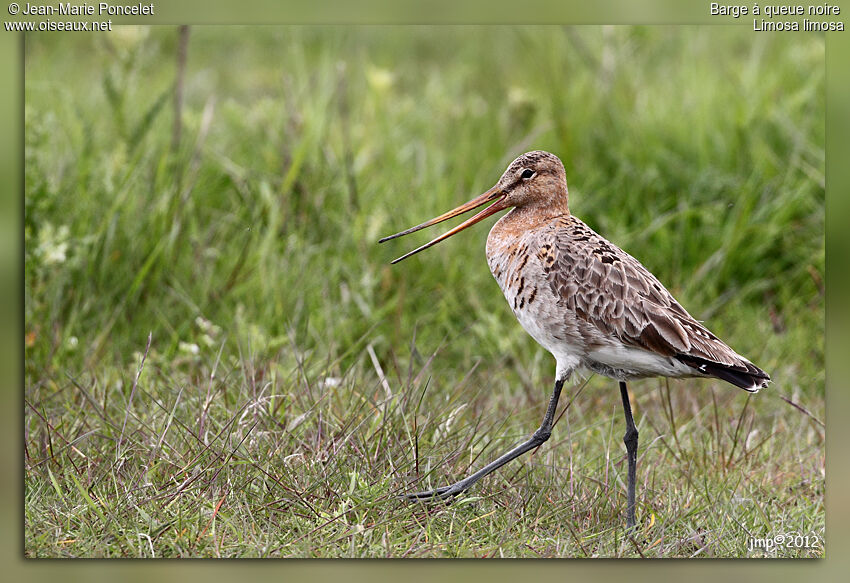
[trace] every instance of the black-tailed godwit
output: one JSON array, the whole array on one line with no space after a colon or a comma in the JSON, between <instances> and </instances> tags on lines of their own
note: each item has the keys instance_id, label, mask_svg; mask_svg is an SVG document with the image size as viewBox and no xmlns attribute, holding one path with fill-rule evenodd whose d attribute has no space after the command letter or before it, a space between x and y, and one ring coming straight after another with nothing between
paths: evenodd
<instances>
[{"instance_id":1,"label":"black-tailed godwit","mask_svg":"<svg viewBox=\"0 0 850 583\"><path fill-rule=\"evenodd\" d=\"M626 380L650 377L716 377L753 393L768 385L769 375L738 354L691 316L640 262L589 228L569 212L567 184L563 164L555 154L534 150L515 158L493 188L455 209L419 225L380 240L385 242L452 218L489 202L493 204L439 237L393 261L395 263L429 247L498 212L514 207L493 226L487 239L486 254L490 269L522 327L556 359L555 387L541 425L530 438L475 473L451 485L407 496L412 499L447 498L457 495L493 471L549 439L562 386L576 369L588 370L618 380L626 421L625 443L628 460L627 527L635 526L635 492L638 432L633 419Z\"/></svg>"}]
</instances>

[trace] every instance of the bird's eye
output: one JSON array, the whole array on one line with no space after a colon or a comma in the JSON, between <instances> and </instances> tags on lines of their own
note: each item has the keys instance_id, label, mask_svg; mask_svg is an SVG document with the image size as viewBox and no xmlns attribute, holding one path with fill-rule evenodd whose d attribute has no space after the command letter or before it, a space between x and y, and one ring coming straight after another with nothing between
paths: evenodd
<instances>
[{"instance_id":1,"label":"bird's eye","mask_svg":"<svg viewBox=\"0 0 850 583\"><path fill-rule=\"evenodd\" d=\"M522 172L521 177L523 179L529 179L535 174L533 170L529 169L526 169Z\"/></svg>"}]
</instances>

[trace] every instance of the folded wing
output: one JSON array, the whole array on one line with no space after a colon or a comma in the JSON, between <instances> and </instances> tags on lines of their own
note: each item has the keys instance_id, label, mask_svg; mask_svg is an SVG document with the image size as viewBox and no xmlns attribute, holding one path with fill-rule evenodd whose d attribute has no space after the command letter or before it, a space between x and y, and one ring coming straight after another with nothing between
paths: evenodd
<instances>
[{"instance_id":1,"label":"folded wing","mask_svg":"<svg viewBox=\"0 0 850 583\"><path fill-rule=\"evenodd\" d=\"M556 223L537 251L550 287L561 303L578 317L590 323L606 335L618 338L624 344L676 359L693 369L695 375L716 377L753 392L768 385L769 376L733 350L689 314L657 279L637 260L593 231L577 218L569 216Z\"/></svg>"}]
</instances>

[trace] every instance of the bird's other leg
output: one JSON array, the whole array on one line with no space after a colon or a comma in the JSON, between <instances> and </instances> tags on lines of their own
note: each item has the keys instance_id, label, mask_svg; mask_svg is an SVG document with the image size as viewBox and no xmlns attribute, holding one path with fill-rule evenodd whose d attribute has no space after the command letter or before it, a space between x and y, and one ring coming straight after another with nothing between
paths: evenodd
<instances>
[{"instance_id":1,"label":"bird's other leg","mask_svg":"<svg viewBox=\"0 0 850 583\"><path fill-rule=\"evenodd\" d=\"M405 496L409 499L444 499L452 497L465 491L480 479L532 449L539 446L549 439L554 421L555 412L565 378L556 381L554 388L546 413L540 426L529 439L515 447L478 471L458 482L432 490L414 493Z\"/></svg>"},{"instance_id":2,"label":"bird's other leg","mask_svg":"<svg viewBox=\"0 0 850 583\"><path fill-rule=\"evenodd\" d=\"M624 381L619 382L625 416L626 424L626 431L623 440L627 450L628 464L627 520L627 529L633 529L636 523L635 516L636 465L637 461L638 438L639 434L633 419L627 387Z\"/></svg>"}]
</instances>

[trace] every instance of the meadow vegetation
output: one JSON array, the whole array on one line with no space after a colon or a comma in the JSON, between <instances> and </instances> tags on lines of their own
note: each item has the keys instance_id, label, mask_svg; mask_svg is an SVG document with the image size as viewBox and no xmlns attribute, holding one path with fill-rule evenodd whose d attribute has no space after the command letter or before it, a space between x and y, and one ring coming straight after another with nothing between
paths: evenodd
<instances>
[{"instance_id":1,"label":"meadow vegetation","mask_svg":"<svg viewBox=\"0 0 850 583\"><path fill-rule=\"evenodd\" d=\"M194 27L190 32L185 71L177 82L177 29L120 27L110 35L26 35L25 228L24 547L28 557L816 557L824 554L824 44L822 35L757 35L727 27ZM647 265L696 318L773 376L772 386L753 397L718 380L641 380L630 385L640 436L636 536L624 536L626 459L617 383L597 376L573 379L565 392L551 441L496 473L451 505L407 504L397 494L453 482L523 439L539 425L553 381L554 361L518 325L485 265L484 224L393 267L388 261L428 239L432 231L378 246L378 239L448 210L491 187L514 156L535 148L558 153L566 166L572 212ZM821 537L815 547L749 551L748 540L791 533ZM183 95L180 137L174 136L176 87Z\"/></svg>"}]
</instances>

